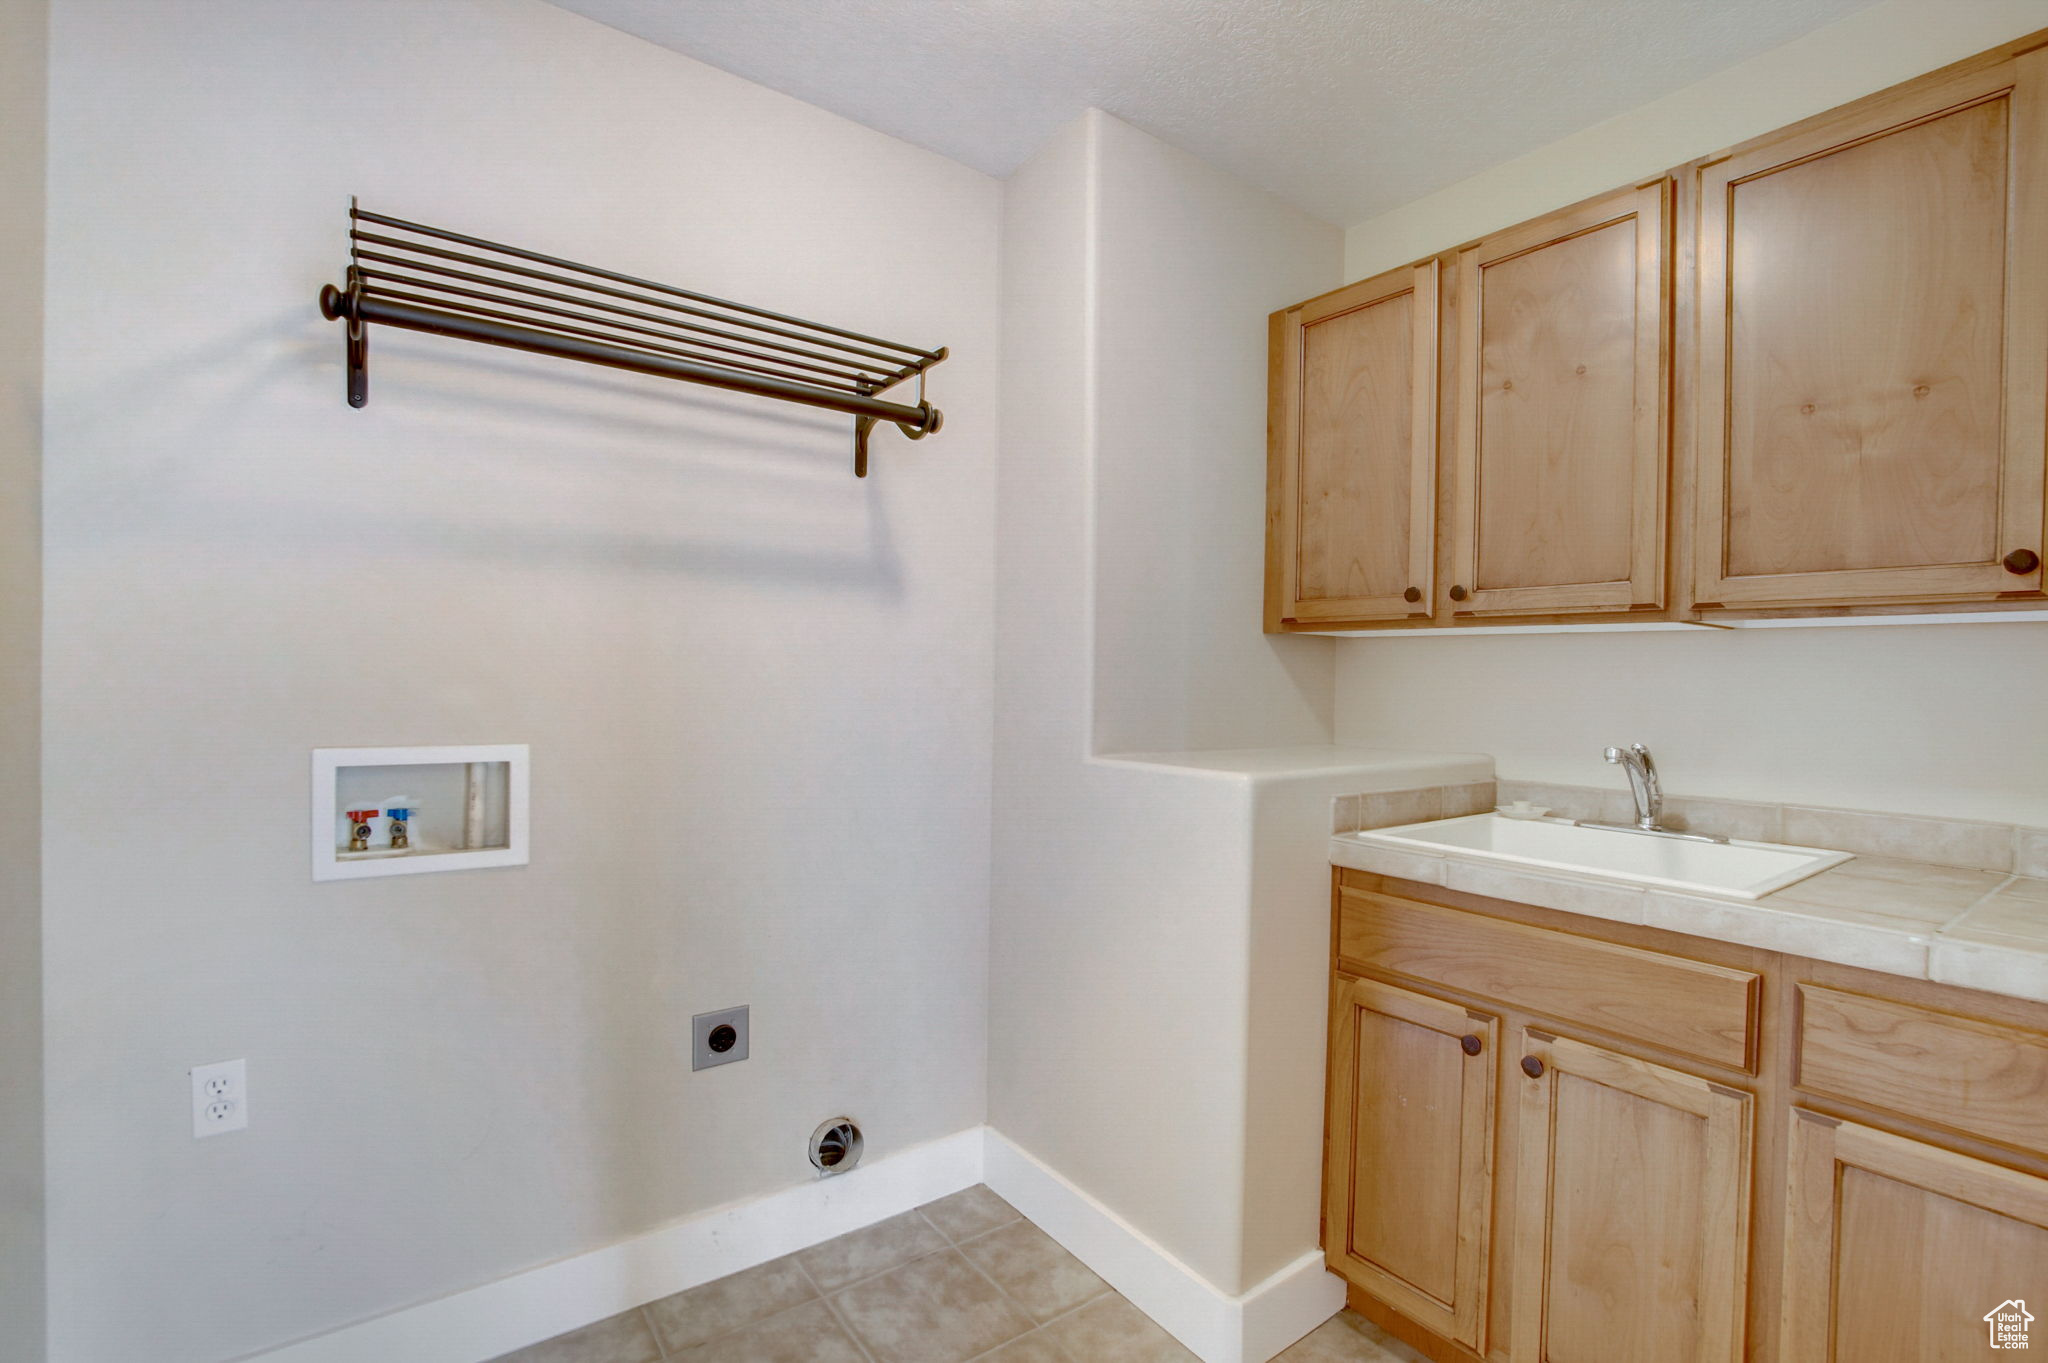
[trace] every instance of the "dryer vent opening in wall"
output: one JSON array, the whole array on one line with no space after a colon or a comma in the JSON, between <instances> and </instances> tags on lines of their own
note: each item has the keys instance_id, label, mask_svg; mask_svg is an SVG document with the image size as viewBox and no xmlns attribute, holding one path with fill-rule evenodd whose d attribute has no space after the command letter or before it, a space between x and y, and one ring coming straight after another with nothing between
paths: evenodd
<instances>
[{"instance_id":1,"label":"dryer vent opening in wall","mask_svg":"<svg viewBox=\"0 0 2048 1363\"><path fill-rule=\"evenodd\" d=\"M825 1177L848 1172L858 1164L865 1146L859 1127L848 1117L839 1117L828 1120L817 1128L810 1141L809 1154L810 1161Z\"/></svg>"}]
</instances>

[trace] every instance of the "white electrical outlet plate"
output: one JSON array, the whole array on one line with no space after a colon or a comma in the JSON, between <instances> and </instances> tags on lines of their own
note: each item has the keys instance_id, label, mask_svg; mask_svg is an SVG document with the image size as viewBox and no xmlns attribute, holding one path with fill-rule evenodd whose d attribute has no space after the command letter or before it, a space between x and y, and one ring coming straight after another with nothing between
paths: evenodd
<instances>
[{"instance_id":1,"label":"white electrical outlet plate","mask_svg":"<svg viewBox=\"0 0 2048 1363\"><path fill-rule=\"evenodd\" d=\"M197 1066L190 1070L194 1137L204 1138L245 1129L248 1125L248 1093L246 1061L240 1059Z\"/></svg>"}]
</instances>

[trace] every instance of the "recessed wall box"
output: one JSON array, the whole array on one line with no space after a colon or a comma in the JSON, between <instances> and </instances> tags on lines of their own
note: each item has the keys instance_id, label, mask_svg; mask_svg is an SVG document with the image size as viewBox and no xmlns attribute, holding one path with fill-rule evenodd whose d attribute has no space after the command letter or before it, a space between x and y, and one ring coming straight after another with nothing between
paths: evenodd
<instances>
[{"instance_id":1,"label":"recessed wall box","mask_svg":"<svg viewBox=\"0 0 2048 1363\"><path fill-rule=\"evenodd\" d=\"M528 864L529 800L529 748L525 745L319 748L312 753L312 862L314 880L335 880Z\"/></svg>"}]
</instances>

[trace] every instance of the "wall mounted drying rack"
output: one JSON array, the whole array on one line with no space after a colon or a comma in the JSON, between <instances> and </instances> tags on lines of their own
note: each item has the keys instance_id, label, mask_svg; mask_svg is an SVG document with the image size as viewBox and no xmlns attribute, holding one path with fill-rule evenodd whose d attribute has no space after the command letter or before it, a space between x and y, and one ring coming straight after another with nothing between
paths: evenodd
<instances>
[{"instance_id":1,"label":"wall mounted drying rack","mask_svg":"<svg viewBox=\"0 0 2048 1363\"><path fill-rule=\"evenodd\" d=\"M350 260L345 287L324 286L319 297L323 316L346 323L347 400L355 408L368 403L368 326L374 324L446 336L765 396L851 414L855 419L855 474L866 477L870 432L879 421L892 423L913 440L939 430L943 414L924 400L924 374L949 352L913 347L514 247L362 210L350 201ZM918 382L916 405L885 400L878 395L913 378Z\"/></svg>"}]
</instances>

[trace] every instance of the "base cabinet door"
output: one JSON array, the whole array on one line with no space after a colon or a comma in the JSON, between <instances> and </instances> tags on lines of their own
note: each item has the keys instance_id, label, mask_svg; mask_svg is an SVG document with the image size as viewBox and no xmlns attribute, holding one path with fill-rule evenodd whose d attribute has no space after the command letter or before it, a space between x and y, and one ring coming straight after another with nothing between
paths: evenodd
<instances>
[{"instance_id":1,"label":"base cabinet door","mask_svg":"<svg viewBox=\"0 0 2048 1363\"><path fill-rule=\"evenodd\" d=\"M1842 1123L1801 1110L1792 1124L1787 1218L1783 1357L1789 1363L1952 1363L1985 1358L1989 1351L2048 1345L2048 1181L1852 1123ZM2036 1341L2029 1341L2029 1302L2043 1315Z\"/></svg>"},{"instance_id":2,"label":"base cabinet door","mask_svg":"<svg viewBox=\"0 0 2048 1363\"><path fill-rule=\"evenodd\" d=\"M1332 1269L1423 1326L1477 1350L1483 1323L1490 1201L1496 1019L1434 998L1377 982L1338 976L1333 999L1325 1233L1326 1252Z\"/></svg>"},{"instance_id":3,"label":"base cabinet door","mask_svg":"<svg viewBox=\"0 0 2048 1363\"><path fill-rule=\"evenodd\" d=\"M1510 1359L1524 1363L1741 1363L1744 1351L1753 1121L1751 1096L1686 1074L1571 1040L1524 1031L1520 1063Z\"/></svg>"}]
</instances>

